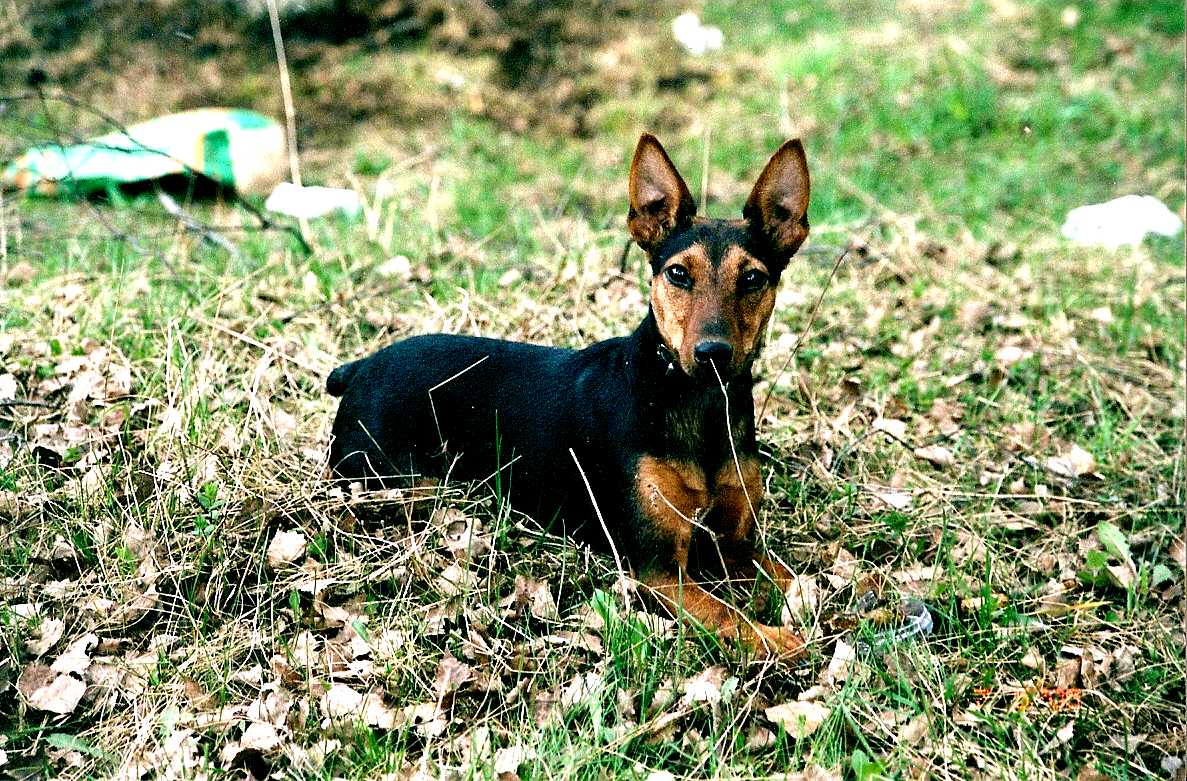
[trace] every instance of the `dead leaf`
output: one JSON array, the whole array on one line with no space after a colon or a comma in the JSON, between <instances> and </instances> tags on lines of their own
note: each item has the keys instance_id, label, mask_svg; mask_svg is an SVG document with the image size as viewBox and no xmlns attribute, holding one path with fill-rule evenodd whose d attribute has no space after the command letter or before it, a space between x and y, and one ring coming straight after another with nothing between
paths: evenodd
<instances>
[{"instance_id":1,"label":"dead leaf","mask_svg":"<svg viewBox=\"0 0 1187 781\"><path fill-rule=\"evenodd\" d=\"M765 710L766 718L781 727L790 735L798 740L812 735L829 716L832 712L828 707L816 702L808 702L792 701L770 707Z\"/></svg>"},{"instance_id":2,"label":"dead leaf","mask_svg":"<svg viewBox=\"0 0 1187 781\"><path fill-rule=\"evenodd\" d=\"M1085 689L1090 691L1098 688L1099 680L1095 660L1091 654L1086 653L1081 656L1079 674Z\"/></svg>"},{"instance_id":3,"label":"dead leaf","mask_svg":"<svg viewBox=\"0 0 1187 781\"><path fill-rule=\"evenodd\" d=\"M935 565L917 566L894 571L891 576L900 583L909 588L921 583L934 581L937 569Z\"/></svg>"},{"instance_id":4,"label":"dead leaf","mask_svg":"<svg viewBox=\"0 0 1187 781\"><path fill-rule=\"evenodd\" d=\"M1077 478L1094 471L1096 467L1095 459L1091 454L1073 443L1069 448L1059 455L1048 458L1045 463L1046 469L1056 475L1067 478Z\"/></svg>"},{"instance_id":5,"label":"dead leaf","mask_svg":"<svg viewBox=\"0 0 1187 781\"><path fill-rule=\"evenodd\" d=\"M275 535L267 548L266 559L269 566L273 569L278 569L299 559L305 555L307 547L307 541L303 532L297 528L289 531L278 531Z\"/></svg>"},{"instance_id":6,"label":"dead leaf","mask_svg":"<svg viewBox=\"0 0 1187 781\"><path fill-rule=\"evenodd\" d=\"M942 398L935 400L927 415L927 419L938 433L945 437L954 437L961 429L955 421L964 415L964 407L958 402L950 402Z\"/></svg>"},{"instance_id":7,"label":"dead leaf","mask_svg":"<svg viewBox=\"0 0 1187 781\"><path fill-rule=\"evenodd\" d=\"M593 672L583 674L576 674L561 695L560 700L562 706L567 710L571 710L581 704L589 704L599 697L604 687L604 679L600 674Z\"/></svg>"},{"instance_id":8,"label":"dead leaf","mask_svg":"<svg viewBox=\"0 0 1187 781\"><path fill-rule=\"evenodd\" d=\"M791 581L784 595L785 603L781 617L782 625L789 626L795 624L803 625L810 623L818 608L820 589L815 576L794 576Z\"/></svg>"},{"instance_id":9,"label":"dead leaf","mask_svg":"<svg viewBox=\"0 0 1187 781\"><path fill-rule=\"evenodd\" d=\"M438 522L444 525L443 538L444 545L454 558L462 560L473 560L489 552L492 547L492 536L483 533L484 527L480 520L468 516L454 508L448 508L442 514Z\"/></svg>"},{"instance_id":10,"label":"dead leaf","mask_svg":"<svg viewBox=\"0 0 1187 781\"><path fill-rule=\"evenodd\" d=\"M402 724L411 724L419 734L425 737L435 737L443 733L449 727L437 702L429 702L405 706L400 712L398 721Z\"/></svg>"},{"instance_id":11,"label":"dead leaf","mask_svg":"<svg viewBox=\"0 0 1187 781\"><path fill-rule=\"evenodd\" d=\"M754 724L749 732L746 743L746 748L750 750L756 750L766 748L774 745L777 741L777 737L775 733L766 727Z\"/></svg>"},{"instance_id":12,"label":"dead leaf","mask_svg":"<svg viewBox=\"0 0 1187 781\"><path fill-rule=\"evenodd\" d=\"M413 272L409 258L403 255L396 255L376 267L375 271L379 276L387 278L394 277L403 280L410 280Z\"/></svg>"},{"instance_id":13,"label":"dead leaf","mask_svg":"<svg viewBox=\"0 0 1187 781\"><path fill-rule=\"evenodd\" d=\"M1033 353L1016 345L1006 345L998 349L994 354L994 360L1002 366L1007 368L1012 365L1032 355Z\"/></svg>"},{"instance_id":14,"label":"dead leaf","mask_svg":"<svg viewBox=\"0 0 1187 781\"><path fill-rule=\"evenodd\" d=\"M483 725L474 728L456 738L454 742L462 765L473 767L487 765L493 758L493 747L490 728Z\"/></svg>"},{"instance_id":15,"label":"dead leaf","mask_svg":"<svg viewBox=\"0 0 1187 781\"><path fill-rule=\"evenodd\" d=\"M600 656L604 653L604 647L601 638L596 635L589 633L576 632L569 630L565 630L549 635L545 638L548 642L566 645L576 648L580 648Z\"/></svg>"},{"instance_id":16,"label":"dead leaf","mask_svg":"<svg viewBox=\"0 0 1187 781\"><path fill-rule=\"evenodd\" d=\"M320 705L323 716L333 720L343 719L357 713L361 707L363 695L344 684L333 684L321 699Z\"/></svg>"},{"instance_id":17,"label":"dead leaf","mask_svg":"<svg viewBox=\"0 0 1187 781\"><path fill-rule=\"evenodd\" d=\"M307 748L290 743L285 746L285 750L293 763L297 768L317 771L322 768L328 755L341 747L341 742L335 739L324 739Z\"/></svg>"},{"instance_id":18,"label":"dead leaf","mask_svg":"<svg viewBox=\"0 0 1187 781\"><path fill-rule=\"evenodd\" d=\"M40 710L64 715L73 712L85 693L87 686L81 679L71 674L57 674L49 667L40 663L32 663L25 668L17 682L17 690L31 707Z\"/></svg>"},{"instance_id":19,"label":"dead leaf","mask_svg":"<svg viewBox=\"0 0 1187 781\"><path fill-rule=\"evenodd\" d=\"M40 657L49 651L60 639L64 632L65 625L64 620L45 618L37 622L36 626L25 641L24 645L26 651L35 657Z\"/></svg>"},{"instance_id":20,"label":"dead leaf","mask_svg":"<svg viewBox=\"0 0 1187 781\"><path fill-rule=\"evenodd\" d=\"M949 467L955 465L955 458L952 452L946 447L939 445L932 445L915 448L914 455L937 466L944 467Z\"/></svg>"},{"instance_id":21,"label":"dead leaf","mask_svg":"<svg viewBox=\"0 0 1187 781\"><path fill-rule=\"evenodd\" d=\"M518 744L514 744L495 751L494 768L496 774L501 777L505 774L516 774L521 764L526 761L535 757L535 749Z\"/></svg>"},{"instance_id":22,"label":"dead leaf","mask_svg":"<svg viewBox=\"0 0 1187 781\"><path fill-rule=\"evenodd\" d=\"M376 692L368 692L363 698L361 709L361 720L368 726L383 729L393 729L396 724L397 713L385 704L380 694Z\"/></svg>"},{"instance_id":23,"label":"dead leaf","mask_svg":"<svg viewBox=\"0 0 1187 781\"><path fill-rule=\"evenodd\" d=\"M1014 312L1007 314L999 315L993 318L993 325L1004 330L1023 331L1031 328L1035 325L1033 320L1020 312Z\"/></svg>"},{"instance_id":24,"label":"dead leaf","mask_svg":"<svg viewBox=\"0 0 1187 781\"><path fill-rule=\"evenodd\" d=\"M896 510L904 510L910 508L913 503L913 494L909 491L897 490L886 487L871 486L868 490L874 497L887 506Z\"/></svg>"},{"instance_id":25,"label":"dead leaf","mask_svg":"<svg viewBox=\"0 0 1187 781\"><path fill-rule=\"evenodd\" d=\"M799 693L796 698L798 701L805 702L821 700L832 693L832 687L821 685L816 685L804 690Z\"/></svg>"},{"instance_id":26,"label":"dead leaf","mask_svg":"<svg viewBox=\"0 0 1187 781\"><path fill-rule=\"evenodd\" d=\"M1056 687L1064 689L1070 689L1076 686L1079 680L1081 663L1081 660L1076 658L1068 658L1058 662L1055 669L1055 683Z\"/></svg>"},{"instance_id":27,"label":"dead leaf","mask_svg":"<svg viewBox=\"0 0 1187 781\"><path fill-rule=\"evenodd\" d=\"M908 427L906 422L898 419L879 417L872 422L871 426L875 431L879 431L887 434L893 438L899 440L905 440L906 438Z\"/></svg>"},{"instance_id":28,"label":"dead leaf","mask_svg":"<svg viewBox=\"0 0 1187 781\"><path fill-rule=\"evenodd\" d=\"M1024 666L1030 669L1039 670L1044 666L1044 661L1041 655L1033 645L1027 651L1019 662Z\"/></svg>"},{"instance_id":29,"label":"dead leaf","mask_svg":"<svg viewBox=\"0 0 1187 781\"><path fill-rule=\"evenodd\" d=\"M559 617L559 612L547 582L537 580L521 575L517 575L514 582L513 603L520 606L526 606L534 617L547 621L556 621Z\"/></svg>"},{"instance_id":30,"label":"dead leaf","mask_svg":"<svg viewBox=\"0 0 1187 781\"><path fill-rule=\"evenodd\" d=\"M72 642L66 649L53 663L51 669L57 673L74 673L80 676L84 675L91 662L89 652L90 648L98 642L98 638L95 634L89 633Z\"/></svg>"},{"instance_id":31,"label":"dead leaf","mask_svg":"<svg viewBox=\"0 0 1187 781\"><path fill-rule=\"evenodd\" d=\"M991 610L997 610L1005 606L1009 599L1003 594L995 592L987 596L966 597L961 600L960 605L961 609L967 613L978 613L987 607Z\"/></svg>"},{"instance_id":32,"label":"dead leaf","mask_svg":"<svg viewBox=\"0 0 1187 781\"><path fill-rule=\"evenodd\" d=\"M276 406L271 406L271 423L270 427L273 433L282 439L287 439L295 432L298 426L296 418L290 413Z\"/></svg>"},{"instance_id":33,"label":"dead leaf","mask_svg":"<svg viewBox=\"0 0 1187 781\"><path fill-rule=\"evenodd\" d=\"M368 726L383 729L393 729L396 722L396 712L385 704L378 693L370 692L364 695L341 683L334 683L321 699L320 705L323 716L331 721L346 722L357 720Z\"/></svg>"},{"instance_id":34,"label":"dead leaf","mask_svg":"<svg viewBox=\"0 0 1187 781\"><path fill-rule=\"evenodd\" d=\"M1111 670L1111 677L1110 682L1115 685L1126 681L1133 676L1136 670L1136 662L1141 653L1137 647L1129 644L1124 644L1113 650L1107 660L1107 667L1102 665L1102 674L1106 674Z\"/></svg>"},{"instance_id":35,"label":"dead leaf","mask_svg":"<svg viewBox=\"0 0 1187 781\"><path fill-rule=\"evenodd\" d=\"M705 669L696 676L688 679L683 683L683 702L688 703L704 702L713 705L721 701L722 694L721 689L726 677L726 671L724 667L714 666Z\"/></svg>"},{"instance_id":36,"label":"dead leaf","mask_svg":"<svg viewBox=\"0 0 1187 781\"><path fill-rule=\"evenodd\" d=\"M1172 541L1169 547L1169 554L1172 560L1178 564L1181 569L1187 570L1187 544L1182 536L1178 536Z\"/></svg>"},{"instance_id":37,"label":"dead leaf","mask_svg":"<svg viewBox=\"0 0 1187 781\"><path fill-rule=\"evenodd\" d=\"M454 563L444 569L437 577L436 584L438 590L444 597L453 597L460 596L473 589L477 582L477 576L459 563Z\"/></svg>"},{"instance_id":38,"label":"dead leaf","mask_svg":"<svg viewBox=\"0 0 1187 781\"><path fill-rule=\"evenodd\" d=\"M814 764L809 764L801 771L794 773L788 773L783 776L783 781L842 781L842 776L839 769L826 769Z\"/></svg>"},{"instance_id":39,"label":"dead leaf","mask_svg":"<svg viewBox=\"0 0 1187 781\"><path fill-rule=\"evenodd\" d=\"M917 745L930 733L930 723L926 715L920 713L899 728L898 735L899 744L913 745Z\"/></svg>"},{"instance_id":40,"label":"dead leaf","mask_svg":"<svg viewBox=\"0 0 1187 781\"><path fill-rule=\"evenodd\" d=\"M848 644L842 639L837 639L833 655L820 680L826 685L831 686L844 681L849 677L851 666L856 659L856 648Z\"/></svg>"},{"instance_id":41,"label":"dead leaf","mask_svg":"<svg viewBox=\"0 0 1187 781\"><path fill-rule=\"evenodd\" d=\"M386 661L394 659L407 642L407 636L404 632L394 629L386 628L376 632L372 632L370 638L370 649L372 658L378 661Z\"/></svg>"},{"instance_id":42,"label":"dead leaf","mask_svg":"<svg viewBox=\"0 0 1187 781\"><path fill-rule=\"evenodd\" d=\"M825 576L832 588L839 590L845 587L855 579L859 569L859 561L854 555L838 544L833 562Z\"/></svg>"},{"instance_id":43,"label":"dead leaf","mask_svg":"<svg viewBox=\"0 0 1187 781\"><path fill-rule=\"evenodd\" d=\"M452 693L474 677L474 669L447 653L439 664L434 684L435 695L440 699Z\"/></svg>"},{"instance_id":44,"label":"dead leaf","mask_svg":"<svg viewBox=\"0 0 1187 781\"><path fill-rule=\"evenodd\" d=\"M1137 583L1137 572L1134 563L1130 559L1117 564L1111 564L1106 566L1106 572L1110 580L1118 587L1124 589L1130 589Z\"/></svg>"},{"instance_id":45,"label":"dead leaf","mask_svg":"<svg viewBox=\"0 0 1187 781\"><path fill-rule=\"evenodd\" d=\"M253 749L265 754L279 748L281 742L281 736L276 727L269 723L258 721L254 721L247 726L240 739L239 744L246 749Z\"/></svg>"}]
</instances>

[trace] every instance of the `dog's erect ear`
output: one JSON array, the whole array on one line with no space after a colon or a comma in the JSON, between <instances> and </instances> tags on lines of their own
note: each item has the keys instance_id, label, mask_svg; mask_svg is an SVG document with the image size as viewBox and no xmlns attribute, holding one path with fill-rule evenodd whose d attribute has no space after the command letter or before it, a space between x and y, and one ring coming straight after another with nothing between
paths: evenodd
<instances>
[{"instance_id":1,"label":"dog's erect ear","mask_svg":"<svg viewBox=\"0 0 1187 781\"><path fill-rule=\"evenodd\" d=\"M810 191L809 174L803 147L799 139L786 141L769 161L759 177L743 210L743 216L762 233L774 251L785 258L790 258L808 236L807 211Z\"/></svg>"},{"instance_id":2,"label":"dog's erect ear","mask_svg":"<svg viewBox=\"0 0 1187 781\"><path fill-rule=\"evenodd\" d=\"M674 228L691 219L696 211L696 205L688 188L658 140L650 134L644 133L638 142L630 169L628 229L631 235L643 249L649 251L666 238Z\"/></svg>"}]
</instances>

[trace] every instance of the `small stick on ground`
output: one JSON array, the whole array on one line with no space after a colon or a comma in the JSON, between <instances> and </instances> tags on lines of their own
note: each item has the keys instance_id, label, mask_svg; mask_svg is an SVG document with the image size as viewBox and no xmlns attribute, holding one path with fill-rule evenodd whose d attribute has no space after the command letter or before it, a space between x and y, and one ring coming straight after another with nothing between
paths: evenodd
<instances>
[{"instance_id":1,"label":"small stick on ground","mask_svg":"<svg viewBox=\"0 0 1187 781\"><path fill-rule=\"evenodd\" d=\"M285 113L291 181L298 187L302 186L297 138L297 130L294 101L292 95L286 56L280 26L279 12L277 0L267 0L268 8L280 78L280 84ZM299 223L303 242L309 231L306 219L300 218Z\"/></svg>"}]
</instances>

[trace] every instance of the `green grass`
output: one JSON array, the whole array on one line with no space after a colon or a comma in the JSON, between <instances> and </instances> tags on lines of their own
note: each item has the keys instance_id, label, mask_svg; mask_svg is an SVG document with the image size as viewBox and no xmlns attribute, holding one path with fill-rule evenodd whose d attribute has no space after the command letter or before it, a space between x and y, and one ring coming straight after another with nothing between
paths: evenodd
<instances>
[{"instance_id":1,"label":"green grass","mask_svg":"<svg viewBox=\"0 0 1187 781\"><path fill-rule=\"evenodd\" d=\"M35 406L0 406L0 678L8 684L92 631L87 697L66 716L47 715L13 694L0 707L0 746L15 774L106 778L135 759L159 768L184 759L221 778L280 769L296 779L362 779L390 773L493 779L515 747L533 748L517 767L520 778L764 777L819 768L841 777L1135 778L1161 774L1165 757L1183 757L1182 568L1173 545L1183 537L1184 247L1182 235L1115 252L1066 245L1057 230L1069 208L1132 192L1154 194L1183 214L1183 7L1170 2L816 2L705 4L702 17L725 30L725 50L702 60L678 52L662 18L638 20L636 37L573 65L573 89L598 89L578 137L540 125L514 131L501 111L550 96L500 93L487 55L463 56L427 43L343 52L295 75L309 181L358 185L373 215L312 223L308 256L285 231L262 231L245 208L212 202L188 206L236 244L234 255L176 227L151 197L110 205L5 198L6 257L0 259L0 369ZM646 285L637 248L620 276L628 156L641 129L657 131L698 197L707 151L711 215L736 214L764 160L788 134L803 135L813 175L812 239L789 269L760 370L759 398L774 389L760 432L769 482L759 530L767 546L821 588L808 659L799 667L757 665L698 627L665 624L620 594L613 562L551 535L501 502L509 486L448 486L373 498L339 495L320 480L334 402L320 388L330 368L404 335L441 329L576 346L626 332L642 317ZM854 610L863 583L924 599L936 621L932 635L859 656L843 681L826 676L838 640L876 640L886 615ZM61 106L15 102L0 118L0 158L71 120ZM389 727L327 717L325 694L332 681L372 695L395 716ZM120 81L140 78L191 106L201 71L182 57L176 76L114 75L85 96L106 106ZM763 714L806 693L830 712L814 733L797 741ZM270 76L228 74L229 90L251 108L276 109ZM264 556L277 532L293 528L308 539L307 562L271 567ZM277 747L234 752L263 702L276 709ZM361 86L349 127L309 109L348 82ZM127 367L131 392L67 403L91 372L113 383ZM831 284L802 349L781 373L843 246L857 244ZM1070 478L1050 465L1076 445L1093 457L1091 470ZM1080 707L1062 710L1051 692L1074 663ZM363 105L382 84L410 84L384 112ZM441 64L466 74L466 87L450 92L432 75ZM484 542L470 559L457 555L456 523ZM544 582L557 613L537 609L524 590ZM686 683L709 679L710 701L684 700ZM409 257L412 279L381 272L394 255ZM943 445L953 462L936 466L913 449ZM38 656L34 641L58 621L63 635ZM902 440L875 430L878 417L904 421ZM465 666L460 684L440 683L455 663ZM909 505L887 506L887 491L910 493Z\"/></svg>"}]
</instances>

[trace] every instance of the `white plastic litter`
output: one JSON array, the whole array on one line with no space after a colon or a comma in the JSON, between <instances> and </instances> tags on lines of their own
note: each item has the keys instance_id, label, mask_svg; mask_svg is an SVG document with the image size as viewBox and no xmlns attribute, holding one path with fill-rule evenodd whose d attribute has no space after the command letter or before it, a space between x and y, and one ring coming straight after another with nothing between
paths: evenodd
<instances>
[{"instance_id":1,"label":"white plastic litter","mask_svg":"<svg viewBox=\"0 0 1187 781\"><path fill-rule=\"evenodd\" d=\"M361 210L361 203L358 193L349 189L318 186L299 186L290 182L282 182L274 189L265 202L265 208L269 211L301 219L312 219L321 217L337 212L350 216L356 216Z\"/></svg>"},{"instance_id":2,"label":"white plastic litter","mask_svg":"<svg viewBox=\"0 0 1187 781\"><path fill-rule=\"evenodd\" d=\"M696 12L688 11L675 18L672 23L672 32L677 41L690 53L697 56L701 56L710 51L721 49L723 44L723 34L721 29L715 26L703 24Z\"/></svg>"},{"instance_id":3,"label":"white plastic litter","mask_svg":"<svg viewBox=\"0 0 1187 781\"><path fill-rule=\"evenodd\" d=\"M1104 203L1081 206L1070 211L1061 229L1062 235L1075 243L1092 246L1101 246L1113 249L1126 245L1139 245L1148 233L1170 236L1177 235L1183 228L1182 219L1154 196L1127 195Z\"/></svg>"}]
</instances>

